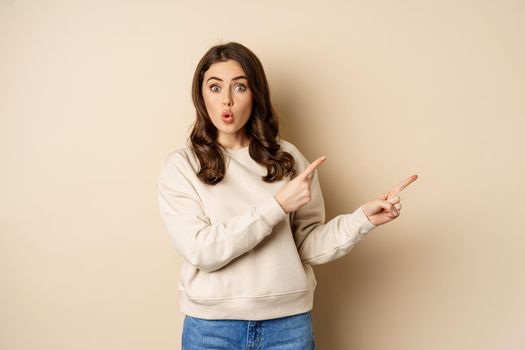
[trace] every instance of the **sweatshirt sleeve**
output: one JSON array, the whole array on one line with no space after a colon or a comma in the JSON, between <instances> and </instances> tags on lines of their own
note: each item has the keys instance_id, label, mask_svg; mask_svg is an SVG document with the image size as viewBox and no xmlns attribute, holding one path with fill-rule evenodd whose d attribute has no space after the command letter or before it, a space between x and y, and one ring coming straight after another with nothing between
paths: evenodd
<instances>
[{"instance_id":1,"label":"sweatshirt sleeve","mask_svg":"<svg viewBox=\"0 0 525 350\"><path fill-rule=\"evenodd\" d=\"M337 259L346 255L354 246L361 239L376 226L371 223L368 218L360 207L351 213L336 216L325 224L325 209L324 202L317 171L312 174L311 189L311 201L294 212L292 220L294 231L294 238L301 260L305 263L312 265L324 264ZM299 158L295 160L299 162L301 172L309 163L301 153Z\"/></svg>"},{"instance_id":2,"label":"sweatshirt sleeve","mask_svg":"<svg viewBox=\"0 0 525 350\"><path fill-rule=\"evenodd\" d=\"M173 154L164 162L158 182L158 197L160 213L164 223L177 251L183 258L196 267L204 271L210 272L220 269L236 258L247 252L253 248L272 232L273 227L288 215L272 195L257 206L249 208L242 214L234 217L226 224L220 223L213 224L204 212L202 203L196 190L187 175L187 171L193 171L180 154Z\"/></svg>"}]
</instances>

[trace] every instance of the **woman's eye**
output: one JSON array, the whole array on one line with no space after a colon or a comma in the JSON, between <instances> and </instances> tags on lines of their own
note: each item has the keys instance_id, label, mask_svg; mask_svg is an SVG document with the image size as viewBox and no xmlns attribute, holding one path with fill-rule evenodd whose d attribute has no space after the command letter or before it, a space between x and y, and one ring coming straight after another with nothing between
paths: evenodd
<instances>
[{"instance_id":1,"label":"woman's eye","mask_svg":"<svg viewBox=\"0 0 525 350\"><path fill-rule=\"evenodd\" d=\"M246 86L242 84L239 84L234 87L235 91L240 92L242 92L246 91Z\"/></svg>"},{"instance_id":2,"label":"woman's eye","mask_svg":"<svg viewBox=\"0 0 525 350\"><path fill-rule=\"evenodd\" d=\"M210 89L212 92L216 92L220 91L220 87L216 85L212 85L211 87L210 85Z\"/></svg>"}]
</instances>

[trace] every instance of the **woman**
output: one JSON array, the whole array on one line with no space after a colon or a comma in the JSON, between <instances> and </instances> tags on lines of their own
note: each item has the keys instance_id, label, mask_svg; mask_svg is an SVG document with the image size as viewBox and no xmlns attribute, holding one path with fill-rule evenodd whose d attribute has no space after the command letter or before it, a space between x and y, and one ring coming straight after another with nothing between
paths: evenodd
<instances>
[{"instance_id":1,"label":"woman","mask_svg":"<svg viewBox=\"0 0 525 350\"><path fill-rule=\"evenodd\" d=\"M173 151L166 159L159 180L159 204L162 217L176 249L184 259L179 281L180 307L185 316L182 338L183 349L314 349L314 342L310 312L312 308L316 280L311 265L326 263L346 255L356 243L375 227L397 218L401 205L398 193L418 177L412 176L378 199L367 202L352 213L338 216L326 223L323 197L316 170L326 157L321 157L310 163L293 144L280 138L278 120L271 104L268 84L260 60L242 44L232 43L212 47L200 60L194 75L192 94L197 116L187 147Z\"/></svg>"}]
</instances>

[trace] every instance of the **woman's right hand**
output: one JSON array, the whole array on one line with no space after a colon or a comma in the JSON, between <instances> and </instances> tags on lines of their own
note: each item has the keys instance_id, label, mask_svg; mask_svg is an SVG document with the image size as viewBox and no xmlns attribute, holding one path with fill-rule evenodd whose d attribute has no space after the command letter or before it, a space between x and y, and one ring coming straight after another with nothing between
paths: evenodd
<instances>
[{"instance_id":1,"label":"woman's right hand","mask_svg":"<svg viewBox=\"0 0 525 350\"><path fill-rule=\"evenodd\" d=\"M311 193L310 189L311 181L311 176L314 172L326 158L326 156L322 156L317 159L308 166L302 173L298 175L277 192L274 196L277 201L286 213L289 213L295 211L311 201Z\"/></svg>"}]
</instances>

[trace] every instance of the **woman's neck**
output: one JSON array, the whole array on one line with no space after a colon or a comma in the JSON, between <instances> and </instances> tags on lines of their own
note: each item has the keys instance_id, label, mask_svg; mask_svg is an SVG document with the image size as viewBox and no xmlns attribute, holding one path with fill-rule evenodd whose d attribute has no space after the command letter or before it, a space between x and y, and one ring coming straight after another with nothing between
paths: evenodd
<instances>
[{"instance_id":1,"label":"woman's neck","mask_svg":"<svg viewBox=\"0 0 525 350\"><path fill-rule=\"evenodd\" d=\"M243 137L239 139L231 138L225 140L224 138L219 140L218 141L221 146L225 148L233 150L245 148L245 147L249 146L251 139L245 136L244 136Z\"/></svg>"}]
</instances>

